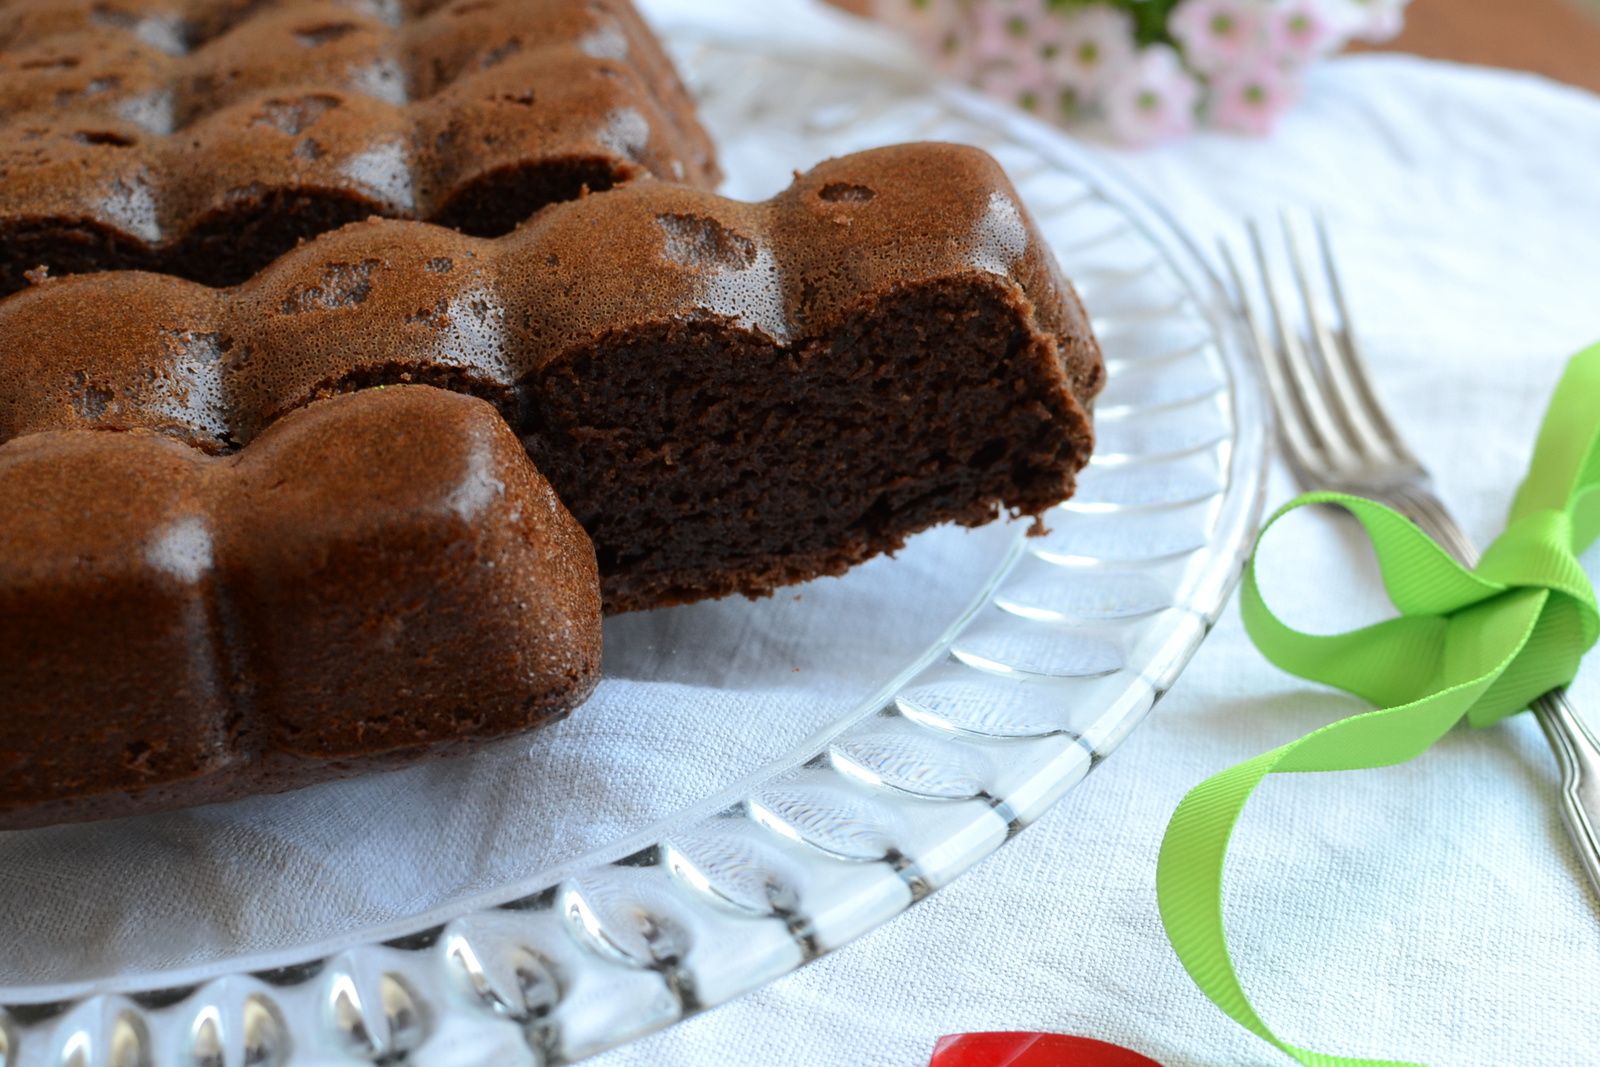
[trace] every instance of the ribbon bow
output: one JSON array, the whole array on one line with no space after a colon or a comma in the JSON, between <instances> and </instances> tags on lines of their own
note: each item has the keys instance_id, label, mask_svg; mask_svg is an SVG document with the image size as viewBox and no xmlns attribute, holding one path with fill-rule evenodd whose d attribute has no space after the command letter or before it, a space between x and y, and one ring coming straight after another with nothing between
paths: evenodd
<instances>
[{"instance_id":1,"label":"ribbon bow","mask_svg":"<svg viewBox=\"0 0 1600 1067\"><path fill-rule=\"evenodd\" d=\"M1582 657L1600 635L1600 607L1576 555L1600 534L1600 348L1600 343L1572 358L1550 404L1527 475L1512 506L1509 524L1475 569L1465 568L1405 517L1380 503L1330 491L1302 496L1276 512L1260 536L1289 511L1312 504L1337 504L1363 525L1377 552L1384 584L1399 616L1352 632L1324 637L1295 631L1275 617L1262 599L1252 557L1241 586L1241 615L1251 639L1271 662L1294 674L1353 692L1383 709L1346 718L1209 778L1185 795L1168 826L1158 861L1157 886L1162 921L1178 956L1200 989L1231 1017L1299 1062L1317 1067L1412 1067L1391 1061L1352 1059L1321 1054L1283 1042L1260 1018L1244 993L1228 953L1222 915L1222 880L1228 840L1247 800L1266 774L1365 769L1399 764L1422 754L1462 718L1482 728L1527 708L1539 695L1572 681Z\"/></svg>"}]
</instances>

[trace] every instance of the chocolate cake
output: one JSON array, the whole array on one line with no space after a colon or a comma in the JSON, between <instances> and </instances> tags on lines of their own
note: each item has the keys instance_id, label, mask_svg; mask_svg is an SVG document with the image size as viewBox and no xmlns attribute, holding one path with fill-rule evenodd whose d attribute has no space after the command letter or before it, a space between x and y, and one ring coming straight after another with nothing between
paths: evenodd
<instances>
[{"instance_id":1,"label":"chocolate cake","mask_svg":"<svg viewBox=\"0 0 1600 1067\"><path fill-rule=\"evenodd\" d=\"M599 676L600 615L592 547L494 410L478 399L410 385L364 391L319 401L284 417L233 456L213 457L160 433L65 430L30 434L0 447L0 744L0 829L147 811L276 789L448 752L548 722L584 700Z\"/></svg>"},{"instance_id":2,"label":"chocolate cake","mask_svg":"<svg viewBox=\"0 0 1600 1067\"><path fill-rule=\"evenodd\" d=\"M510 235L484 240L419 222L376 220L353 224L300 246L239 287L218 290L168 276L123 272L50 279L0 303L0 441L48 431L149 430L210 454L246 451L284 415L326 395L383 384L425 382L492 401L595 544L607 609L619 612L773 587L842 570L937 522L983 523L1003 508L1033 516L1069 495L1093 442L1088 410L1104 369L1083 310L994 160L974 149L925 143L870 151L823 163L768 202L740 203L683 185L644 181L547 207ZM15 666L0 643L0 676Z\"/></svg>"},{"instance_id":3,"label":"chocolate cake","mask_svg":"<svg viewBox=\"0 0 1600 1067\"><path fill-rule=\"evenodd\" d=\"M25 271L43 265L56 274L121 268L163 271L217 286L239 283L301 240L369 215L434 221L479 235L502 235L544 205L649 175L708 188L718 179L710 145L671 66L627 0L68 0L12 0L0 9L0 295L22 287Z\"/></svg>"},{"instance_id":4,"label":"chocolate cake","mask_svg":"<svg viewBox=\"0 0 1600 1067\"><path fill-rule=\"evenodd\" d=\"M903 145L824 162L768 202L739 203L681 184L644 180L548 206L508 235L483 239L419 221L372 219L319 236L229 289L136 270L45 278L0 302L0 782L0 828L147 811L273 790L447 752L548 721L584 699L597 676L600 609L648 608L835 574L936 522L983 523L1004 509L1035 516L1068 495L1093 442L1088 412L1104 368L1085 315L995 162L979 151L949 145Z\"/></svg>"}]
</instances>

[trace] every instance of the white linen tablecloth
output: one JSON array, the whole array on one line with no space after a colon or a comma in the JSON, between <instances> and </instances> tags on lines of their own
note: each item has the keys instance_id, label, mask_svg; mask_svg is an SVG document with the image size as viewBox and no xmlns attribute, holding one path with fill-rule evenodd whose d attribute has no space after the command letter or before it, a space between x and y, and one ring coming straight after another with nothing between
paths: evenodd
<instances>
[{"instance_id":1,"label":"white linen tablecloth","mask_svg":"<svg viewBox=\"0 0 1600 1067\"><path fill-rule=\"evenodd\" d=\"M1333 60L1314 72L1303 102L1268 140L1213 134L1116 160L1204 243L1282 205L1317 204L1327 213L1377 384L1472 535L1492 537L1530 453L1535 425L1566 356L1600 336L1600 98L1533 77L1393 56ZM1326 1051L1453 1065L1600 1064L1600 906L1589 893L1556 811L1554 762L1529 715L1483 733L1460 729L1415 763L1384 771L1271 779L1248 809L1229 861L1227 918L1246 987L1281 1035ZM1155 856L1168 817L1185 791L1204 777L1362 707L1355 699L1302 684L1267 665L1248 643L1231 608L1169 697L1118 752L1035 827L953 885L876 932L762 991L594 1061L595 1067L764 1063L904 1067L926 1063L938 1034L992 1028L1076 1032L1131 1046L1172 1067L1289 1062L1222 1016L1189 982L1161 933L1154 891ZM1349 527L1311 517L1282 534L1270 559L1268 592L1293 621L1326 631L1381 612L1367 553ZM827 32L800 7L657 0L644 6L656 20L794 18L797 32ZM1578 703L1600 722L1600 663L1575 687ZM1293 493L1280 469L1269 492L1274 505Z\"/></svg>"}]
</instances>

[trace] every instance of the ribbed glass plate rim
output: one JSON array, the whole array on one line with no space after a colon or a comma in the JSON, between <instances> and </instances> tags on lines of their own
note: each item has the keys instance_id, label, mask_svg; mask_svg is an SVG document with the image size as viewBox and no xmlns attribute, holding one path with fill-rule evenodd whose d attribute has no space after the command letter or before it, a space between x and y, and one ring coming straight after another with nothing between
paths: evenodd
<instances>
[{"instance_id":1,"label":"ribbed glass plate rim","mask_svg":"<svg viewBox=\"0 0 1600 1067\"><path fill-rule=\"evenodd\" d=\"M971 638L975 621L990 619L1006 576L1038 554L1019 537L985 589L941 640L877 694L791 752L712 797L635 834L522 880L401 921L311 945L176 970L62 985L0 988L0 1067L52 1064L390 1062L566 1063L642 1035L757 987L876 927L954 879L1043 813L1140 722L1197 650L1235 584L1261 513L1268 414L1220 281L1177 224L1112 165L1041 123L953 86L923 85L938 113L970 124L981 147L1019 145L1082 184L1094 199L1115 209L1176 275L1213 341L1205 354L1222 371L1221 402L1231 422L1229 439L1215 444L1225 469L1207 544L1186 554L1205 563L1160 617L1172 624L1157 630L1093 738L1020 713L998 724L905 696L931 671L1056 699L1049 670L1003 662ZM993 751L1026 743L1039 763L1002 793L985 778ZM1046 605L1002 605L1006 626L1036 626L1045 639L1073 624ZM957 814L934 834L920 839L909 824L932 812ZM1065 670L1075 680L1117 673L1089 662ZM736 57L725 42L705 42L709 56ZM914 80L922 75L900 68L884 76Z\"/></svg>"}]
</instances>

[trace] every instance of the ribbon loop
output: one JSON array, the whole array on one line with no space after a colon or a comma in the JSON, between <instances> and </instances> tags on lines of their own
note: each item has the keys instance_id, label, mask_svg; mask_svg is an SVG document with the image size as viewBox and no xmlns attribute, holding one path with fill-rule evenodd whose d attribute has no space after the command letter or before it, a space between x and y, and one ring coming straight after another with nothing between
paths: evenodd
<instances>
[{"instance_id":1,"label":"ribbon loop","mask_svg":"<svg viewBox=\"0 0 1600 1067\"><path fill-rule=\"evenodd\" d=\"M1600 425L1596 425L1595 398L1600 395L1600 342L1572 357L1563 373L1541 426L1529 470L1517 493L1509 517L1514 522L1530 512L1545 509L1570 512L1578 511L1579 498L1600 484ZM1585 529L1581 540L1573 543L1574 549L1592 542L1596 532Z\"/></svg>"},{"instance_id":2,"label":"ribbon loop","mask_svg":"<svg viewBox=\"0 0 1600 1067\"><path fill-rule=\"evenodd\" d=\"M1158 857L1157 889L1163 923L1178 956L1199 987L1231 1017L1299 1062L1316 1067L1371 1067L1392 1062L1328 1056L1286 1043L1270 1030L1246 997L1229 956L1222 916L1222 878L1229 837L1251 794L1267 774L1376 768L1418 757L1461 720L1485 727L1527 708L1538 696L1571 681L1585 653L1600 639L1600 606L1576 555L1600 533L1600 347L1599 343L1572 358L1545 417L1528 474L1517 494L1507 529L1472 571L1461 565L1402 514L1374 501L1338 493L1308 493L1280 509L1262 528L1262 539L1283 516L1302 506L1333 503L1353 515L1371 538L1397 618L1345 634L1313 635L1294 630L1272 614L1261 595L1253 556L1241 583L1240 610L1247 632L1264 655L1283 670L1363 696L1381 709L1346 718L1208 779L1189 792L1172 817Z\"/></svg>"}]
</instances>

